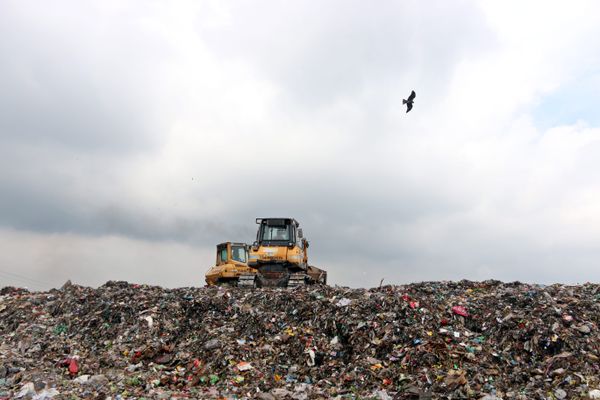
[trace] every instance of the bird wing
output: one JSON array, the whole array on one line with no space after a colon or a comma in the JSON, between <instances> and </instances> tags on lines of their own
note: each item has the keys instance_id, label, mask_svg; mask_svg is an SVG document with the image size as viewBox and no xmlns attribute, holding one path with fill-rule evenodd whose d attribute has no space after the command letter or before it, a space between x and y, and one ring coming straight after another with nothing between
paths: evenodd
<instances>
[{"instance_id":1,"label":"bird wing","mask_svg":"<svg viewBox=\"0 0 600 400\"><path fill-rule=\"evenodd\" d=\"M411 101L413 101L416 96L416 94L414 90L412 90L410 95L407 100L410 102Z\"/></svg>"},{"instance_id":2,"label":"bird wing","mask_svg":"<svg viewBox=\"0 0 600 400\"><path fill-rule=\"evenodd\" d=\"M407 112L406 110L407 114L412 108L412 102L408 102L407 105Z\"/></svg>"}]
</instances>

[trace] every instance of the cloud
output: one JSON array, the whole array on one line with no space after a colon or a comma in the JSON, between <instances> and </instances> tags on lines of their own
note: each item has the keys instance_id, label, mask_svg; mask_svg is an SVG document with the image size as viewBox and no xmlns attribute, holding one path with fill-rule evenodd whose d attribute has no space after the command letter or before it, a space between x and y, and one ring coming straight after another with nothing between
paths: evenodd
<instances>
[{"instance_id":1,"label":"cloud","mask_svg":"<svg viewBox=\"0 0 600 400\"><path fill-rule=\"evenodd\" d=\"M156 144L162 122L156 102L151 99L158 95L160 84L148 85L153 73L160 73L160 57L165 55L161 50L164 45L156 34L142 24L129 20L124 12L95 9L87 5L64 2L52 6L29 2L5 2L3 6L0 33L0 50L5 56L0 66L0 83L4 89L0 98L0 128L4 143L33 143L71 148L79 153L100 152L134 152L147 149ZM144 67L150 64L154 65L150 71Z\"/></svg>"},{"instance_id":2,"label":"cloud","mask_svg":"<svg viewBox=\"0 0 600 400\"><path fill-rule=\"evenodd\" d=\"M62 286L68 279L79 284L98 286L109 280L124 280L135 283L158 285L166 287L198 286L204 284L204 273L214 261L214 250L206 251L194 246L172 242L151 242L117 236L90 237L68 234L41 234L1 229L0 234L4 251L0 253L0 276L3 286L8 284L39 290Z\"/></svg>"},{"instance_id":3,"label":"cloud","mask_svg":"<svg viewBox=\"0 0 600 400\"><path fill-rule=\"evenodd\" d=\"M275 2L183 2L167 6L158 3L116 2L88 5L66 1L49 7L25 2L5 2L0 7L0 51L6 55L0 65L0 120L1 156L7 168L0 170L0 223L5 239L14 244L0 265L5 273L25 272L29 278L48 280L53 269L82 283L97 284L117 276L168 285L197 283L188 269L175 281L169 265L197 262L208 269L216 244L227 240L252 242L256 217L291 216L300 221L310 241L312 262L329 270L332 283L356 286L416 280L494 278L543 282L599 279L591 266L598 252L600 190L595 178L600 152L598 126L575 106L567 117L543 124L539 116L552 111L545 100L568 92L584 77L595 76L600 61L584 44L599 37L593 16L582 2L566 8L552 5L520 7L515 18L516 4L484 2L379 3L375 6L357 2L279 4ZM407 114L401 104L413 88L417 93L414 110ZM37 258L22 253L24 244L37 251ZM125 274L120 274L125 265L144 265ZM60 255L48 243L61 247Z\"/></svg>"},{"instance_id":4,"label":"cloud","mask_svg":"<svg viewBox=\"0 0 600 400\"><path fill-rule=\"evenodd\" d=\"M430 2L426 10L415 3L382 2L376 7L357 1L335 1L324 5L320 2L312 1L294 5L263 2L242 3L231 8L227 23L202 31L211 49L221 57L247 62L265 78L274 81L282 88L281 95L284 105L290 107L308 107L312 112L316 108L328 107L345 98L355 101L365 92L376 90L378 98L392 96L397 89L409 90L411 85L439 87L452 72L457 60L476 49L480 50L492 39L482 20L481 11L469 3L459 2L450 7L444 2Z\"/></svg>"}]
</instances>

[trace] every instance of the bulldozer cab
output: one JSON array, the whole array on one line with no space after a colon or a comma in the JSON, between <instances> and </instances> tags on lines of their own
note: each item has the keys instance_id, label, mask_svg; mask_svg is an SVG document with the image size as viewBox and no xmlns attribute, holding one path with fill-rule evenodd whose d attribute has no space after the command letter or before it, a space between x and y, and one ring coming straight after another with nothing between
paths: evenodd
<instances>
[{"instance_id":1,"label":"bulldozer cab","mask_svg":"<svg viewBox=\"0 0 600 400\"><path fill-rule=\"evenodd\" d=\"M259 226L255 246L295 246L301 236L301 230L298 229L299 224L296 220L289 218L260 218L255 221Z\"/></svg>"},{"instance_id":2,"label":"bulldozer cab","mask_svg":"<svg viewBox=\"0 0 600 400\"><path fill-rule=\"evenodd\" d=\"M217 245L216 258L216 264L209 269L205 275L206 284L210 286L217 285L238 286L240 279L245 278L247 274L252 278L255 273L255 269L248 267L248 246L244 243L238 243L226 242Z\"/></svg>"},{"instance_id":3,"label":"bulldozer cab","mask_svg":"<svg viewBox=\"0 0 600 400\"><path fill-rule=\"evenodd\" d=\"M248 252L247 245L242 243L233 243L228 242L217 245L217 257L216 264L217 266L233 262L241 263L246 264L248 257Z\"/></svg>"}]
</instances>

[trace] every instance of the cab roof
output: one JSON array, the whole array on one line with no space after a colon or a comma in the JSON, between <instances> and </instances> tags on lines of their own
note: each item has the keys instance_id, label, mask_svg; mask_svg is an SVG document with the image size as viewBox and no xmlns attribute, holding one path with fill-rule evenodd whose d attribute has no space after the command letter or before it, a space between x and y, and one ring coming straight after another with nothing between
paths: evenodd
<instances>
[{"instance_id":1,"label":"cab roof","mask_svg":"<svg viewBox=\"0 0 600 400\"><path fill-rule=\"evenodd\" d=\"M276 222L276 225L283 225L286 223L292 222L295 226L299 226L299 223L294 218L284 217L270 217L268 218L256 218L256 222L257 224L266 223L270 225L269 222Z\"/></svg>"},{"instance_id":2,"label":"cab roof","mask_svg":"<svg viewBox=\"0 0 600 400\"><path fill-rule=\"evenodd\" d=\"M217 247L226 245L228 244L242 246L247 246L247 244L246 243L236 242L225 242L218 244Z\"/></svg>"}]
</instances>

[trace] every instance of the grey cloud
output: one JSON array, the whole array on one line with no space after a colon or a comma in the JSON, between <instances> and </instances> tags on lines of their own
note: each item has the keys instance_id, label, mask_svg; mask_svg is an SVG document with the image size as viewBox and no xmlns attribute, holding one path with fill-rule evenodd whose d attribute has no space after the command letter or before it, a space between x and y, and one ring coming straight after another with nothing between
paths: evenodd
<instances>
[{"instance_id":1,"label":"grey cloud","mask_svg":"<svg viewBox=\"0 0 600 400\"><path fill-rule=\"evenodd\" d=\"M285 107L306 106L310 108L325 106L341 98L367 94L364 107L374 102L380 106L385 101L377 101L376 97L384 99L399 90L436 88L438 92L443 91L457 61L466 57L471 52L480 51L495 44L493 36L485 25L481 12L468 2L452 3L431 1L426 6L394 1L379 2L377 6L359 1L307 2L295 4L265 2L240 3L231 9L232 21L230 26L205 29L203 34L213 51L226 57L250 60L266 79L275 81L284 87L283 95L295 100L293 104L283 103ZM375 99L369 97L370 89L374 89Z\"/></svg>"},{"instance_id":2,"label":"grey cloud","mask_svg":"<svg viewBox=\"0 0 600 400\"><path fill-rule=\"evenodd\" d=\"M166 265L186 262L186 274L199 278L213 260L215 244L227 240L253 242L256 216L290 216L299 219L311 243L311 261L330 270L331 282L355 286L426 279L518 279L542 282L583 277L599 279L592 266L599 249L562 243L550 248L535 238L548 227L519 210L511 190L521 181L500 168L476 174L476 136L458 144L463 125L451 125L439 115L458 64L483 56L498 44L476 4L468 2L380 2L375 4L353 1L279 3L265 1L222 3L227 15L223 24L207 24L200 9L165 16L159 5L130 1L114 8L67 2L43 6L36 3L5 2L0 5L0 55L0 121L0 159L0 229L15 229L5 234L21 252L0 254L0 266L15 271L28 265L45 281L55 273L96 284L119 278L179 285ZM412 88L417 91L416 107L407 119L397 108ZM40 250L36 258L23 255L19 240ZM491 220L473 211L491 203L495 208ZM587 170L598 158L592 145L586 147ZM518 226L506 230L502 214L509 214ZM529 168L516 159L515 174ZM589 176L579 178L582 185L593 185ZM273 90L273 98L252 91ZM568 276L562 271L565 265L574 266Z\"/></svg>"},{"instance_id":3,"label":"grey cloud","mask_svg":"<svg viewBox=\"0 0 600 400\"><path fill-rule=\"evenodd\" d=\"M81 152L139 152L159 144L159 134L165 123L158 116L158 106L149 101L153 91L148 86L147 65L155 65L151 71L159 72L156 61L164 45L156 40L151 47L135 45L155 39L133 25L128 25L126 17L95 14L93 9L81 4L67 3L49 4L4 2L0 7L0 51L3 55L0 70L0 136L5 144L28 142L40 145L71 147ZM105 41L115 34L119 35L119 42Z\"/></svg>"},{"instance_id":4,"label":"grey cloud","mask_svg":"<svg viewBox=\"0 0 600 400\"><path fill-rule=\"evenodd\" d=\"M51 14L54 18L38 20L42 12L25 6L10 8L4 14L0 50L13 54L9 62L0 65L0 79L7 90L0 94L0 130L7 152L18 151L29 144L48 151L36 160L23 157L12 162L12 171L4 171L7 195L3 197L4 223L19 229L98 234L118 234L155 240L202 238L206 219L165 210L162 216L144 205L125 204L97 168L84 171L86 182L63 171L66 157L80 157L87 152L104 152L108 175L118 175L118 168L127 167L113 159L149 151L158 144L158 130L168 128L161 121L159 105L146 98L144 85L152 84L152 75L161 72L155 53L166 55L164 40L149 35L124 14L91 16L94 11L80 5L71 12ZM470 32L470 22L455 29L460 19L457 12L446 19L441 12L422 14L417 10L390 2L384 7L368 9L357 3L348 5L334 4L317 8L317 4L289 9L272 4L233 6L234 31L202 31L216 53L237 52L255 63L270 77L274 77L287 87L285 93L303 96L311 102L329 102L339 95L352 95L366 83L396 81L404 73L408 73L423 61L419 46L438 39L428 36L412 18L425 18L425 25L435 24L443 38L446 30L455 30L458 39L447 48L464 48L460 38ZM323 215L353 220L353 224L372 224L373 215L393 215L395 221L415 217L425 206L431 211L445 209L431 195L400 186L401 193L372 193L387 183L380 179L373 180L363 194L350 181L333 187L322 177L298 182L301 194L292 198L276 193L267 196L275 201L264 201L251 184L245 190L253 207L276 211L280 200L298 212L309 203ZM380 113L376 101L368 104L373 113L363 124L372 126ZM274 7L271 14L278 17L265 17L260 10L267 6ZM348 141L352 142L362 127L348 133ZM111 193L106 199L95 199L94 193ZM110 32L101 25L110 19L113 23ZM448 64L459 55L448 51ZM465 12L475 15L478 11L466 5ZM232 214L254 215L252 210L238 212ZM215 221L229 220L228 216L215 217ZM77 168L79 163L69 162L70 168ZM315 205L315 193L322 193ZM246 204L233 204L245 210ZM346 211L340 204L349 203ZM204 187L206 193L214 188Z\"/></svg>"},{"instance_id":5,"label":"grey cloud","mask_svg":"<svg viewBox=\"0 0 600 400\"><path fill-rule=\"evenodd\" d=\"M95 208L78 205L76 199L55 197L49 192L40 194L26 188L14 189L3 187L7 192L0 200L0 224L5 227L39 233L67 233L94 236L116 235L150 241L173 241L194 244L206 244L215 241L248 241L253 238L252 224L254 220L249 220L247 224L240 222L231 222L230 218L216 218L208 219L191 216L186 217L182 216L164 215L159 211L146 211L120 205L99 205Z\"/></svg>"}]
</instances>

